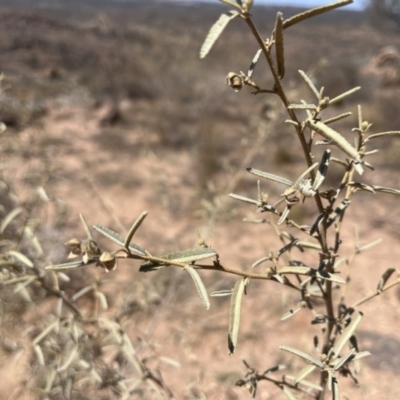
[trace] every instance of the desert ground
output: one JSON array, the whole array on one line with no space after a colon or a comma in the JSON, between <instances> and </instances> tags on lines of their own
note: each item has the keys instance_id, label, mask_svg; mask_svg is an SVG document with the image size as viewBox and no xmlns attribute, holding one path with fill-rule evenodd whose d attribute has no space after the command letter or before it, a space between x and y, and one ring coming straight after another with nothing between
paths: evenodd
<instances>
[{"instance_id":1,"label":"desert ground","mask_svg":"<svg viewBox=\"0 0 400 400\"><path fill-rule=\"evenodd\" d=\"M4 76L0 101L0 118L8 127L1 137L2 207L2 219L11 210L5 199L12 191L14 203L24 208L22 225L31 227L43 251L40 255L22 238L17 249L31 258L40 272L48 265L66 262L68 253L63 243L70 239L86 237L78 215L82 213L90 224L99 223L125 236L135 219L145 210L149 213L133 240L152 254L160 255L198 246L198 234L219 254L222 264L248 272L254 262L283 246L270 223L248 224L243 219L263 218L277 220L275 216L256 213L255 207L228 197L231 192L253 198L257 197L257 179L245 170L250 166L294 180L306 167L296 136L279 101L269 93L252 96L249 87L236 93L224 83L230 71L246 71L258 47L243 21L233 21L204 61L199 59L199 49L211 25L227 7L216 4L185 5L159 2L62 2L0 2L0 66ZM287 369L272 376L293 375L305 365L303 361L279 350L281 343L315 354L313 336L322 334L320 325L310 325L314 312L323 312L318 302L313 311L305 309L284 322L280 317L298 304L299 296L276 282L251 281L243 305L238 347L232 356L228 356L229 297L211 297L211 310L205 310L189 275L174 266L147 273L138 272L140 261L124 260L111 273L91 265L65 272L71 281L58 283L69 298L85 287L94 286L107 300L108 308L89 292L74 302L86 319L121 322L139 360L160 379L142 380L137 371L101 347L105 372L117 368L127 387L140 381L127 398L226 399L232 400L252 398L247 388L234 385L248 372L242 360L259 371L284 363ZM327 111L326 118L350 111L353 115L335 125L350 138L357 123L357 105L361 105L365 119L372 123L371 133L400 130L400 28L385 22L372 24L367 14L341 11L317 17L285 31L286 74L284 85L293 102L312 101L312 94L297 71L303 70L332 98L358 85L362 89ZM123 399L112 384L85 385L77 379L69 393L55 375L52 388L45 388L53 367L40 362L31 343L56 315L57 299L33 281L19 297L6 286L0 286L2 340L0 399ZM344 220L339 258L350 260L355 250L382 237L382 243L356 256L345 300L349 305L375 291L382 273L391 266L399 267L400 204L396 195L357 191ZM397 381L400 370L399 288L394 288L360 307L365 316L357 332L358 348L372 354L360 362L357 387L349 377L339 377L342 399L394 399L400 397ZM362 182L400 189L400 137L392 136L375 143L381 151L368 157L375 170L366 170ZM234 287L238 277L213 271L199 272L209 293ZM256 7L253 12L256 24L267 38L274 26L277 7ZM256 399L285 399L280 387L261 380ZM312 198L293 210L293 217L305 225L315 218ZM253 76L262 87L270 87L272 79L263 60L259 62ZM262 188L272 202L279 200L283 189L279 184L263 180ZM326 190L341 177L341 167L332 163L323 186ZM94 231L94 238L111 252L117 246ZM72 312L65 306L58 316L67 323ZM99 338L93 333L96 322L86 330L93 343ZM284 8L284 18L295 14L300 10ZM306 255L305 260L318 264L318 257ZM344 261L338 270L345 276L347 267ZM303 257L298 249L293 249L293 257ZM280 228L294 234L289 226ZM261 274L265 265L255 268Z\"/></svg>"}]
</instances>

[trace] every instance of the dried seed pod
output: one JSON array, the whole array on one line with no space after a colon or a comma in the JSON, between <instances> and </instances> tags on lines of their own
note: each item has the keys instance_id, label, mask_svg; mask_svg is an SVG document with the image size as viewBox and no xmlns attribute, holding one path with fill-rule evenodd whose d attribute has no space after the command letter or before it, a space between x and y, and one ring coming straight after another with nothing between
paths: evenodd
<instances>
[{"instance_id":1,"label":"dried seed pod","mask_svg":"<svg viewBox=\"0 0 400 400\"><path fill-rule=\"evenodd\" d=\"M99 260L99 265L105 268L107 272L115 270L117 266L117 260L114 254L107 252L103 252L100 257Z\"/></svg>"},{"instance_id":2,"label":"dried seed pod","mask_svg":"<svg viewBox=\"0 0 400 400\"><path fill-rule=\"evenodd\" d=\"M226 80L226 84L231 87L237 92L241 90L243 86L244 82L243 81L243 77L240 75L234 72L231 72L227 75Z\"/></svg>"},{"instance_id":3,"label":"dried seed pod","mask_svg":"<svg viewBox=\"0 0 400 400\"><path fill-rule=\"evenodd\" d=\"M67 247L67 248L71 250L69 258L70 257L78 256L82 254L82 242L79 240L75 238L70 240L63 244Z\"/></svg>"},{"instance_id":4,"label":"dried seed pod","mask_svg":"<svg viewBox=\"0 0 400 400\"><path fill-rule=\"evenodd\" d=\"M78 239L75 238L68 240L64 245L68 248L72 250L81 245L81 241Z\"/></svg>"}]
</instances>

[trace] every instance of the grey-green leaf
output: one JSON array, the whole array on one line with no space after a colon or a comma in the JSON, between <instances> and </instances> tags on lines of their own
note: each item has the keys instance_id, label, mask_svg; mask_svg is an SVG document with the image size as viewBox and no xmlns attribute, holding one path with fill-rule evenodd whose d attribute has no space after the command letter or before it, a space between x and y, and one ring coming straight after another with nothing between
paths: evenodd
<instances>
[{"instance_id":1,"label":"grey-green leaf","mask_svg":"<svg viewBox=\"0 0 400 400\"><path fill-rule=\"evenodd\" d=\"M375 191L378 192L388 193L389 194L400 195L400 190L385 187L377 186L372 186Z\"/></svg>"},{"instance_id":2,"label":"grey-green leaf","mask_svg":"<svg viewBox=\"0 0 400 400\"><path fill-rule=\"evenodd\" d=\"M247 171L257 176L259 176L276 182L281 183L287 186L292 186L293 183L291 181L276 175L272 174L262 171L252 168L247 168Z\"/></svg>"},{"instance_id":3,"label":"grey-green leaf","mask_svg":"<svg viewBox=\"0 0 400 400\"><path fill-rule=\"evenodd\" d=\"M347 112L336 116L323 121L324 124L327 125L329 124L337 121L352 115L352 113L351 112Z\"/></svg>"},{"instance_id":4,"label":"grey-green leaf","mask_svg":"<svg viewBox=\"0 0 400 400\"><path fill-rule=\"evenodd\" d=\"M354 93L361 89L361 87L356 87L352 89L343 93L339 95L332 99L330 99L329 104L333 104L338 102L349 96Z\"/></svg>"},{"instance_id":5,"label":"grey-green leaf","mask_svg":"<svg viewBox=\"0 0 400 400\"><path fill-rule=\"evenodd\" d=\"M228 335L228 344L229 354L233 354L235 350L237 345L239 329L240 325L241 314L242 300L245 288L245 280L241 279L236 283L232 293L230 308L229 328Z\"/></svg>"},{"instance_id":6,"label":"grey-green leaf","mask_svg":"<svg viewBox=\"0 0 400 400\"><path fill-rule=\"evenodd\" d=\"M17 207L14 209L5 216L1 223L0 228L0 233L3 233L7 227L19 214L23 212L24 209L21 207Z\"/></svg>"},{"instance_id":7,"label":"grey-green leaf","mask_svg":"<svg viewBox=\"0 0 400 400\"><path fill-rule=\"evenodd\" d=\"M298 372L294 378L294 383L296 384L301 381L306 377L312 372L315 370L316 366L312 364L308 364L310 365L307 365Z\"/></svg>"},{"instance_id":8,"label":"grey-green leaf","mask_svg":"<svg viewBox=\"0 0 400 400\"><path fill-rule=\"evenodd\" d=\"M288 386L283 386L282 389L284 393L289 400L297 400L297 399L290 391L287 387Z\"/></svg>"},{"instance_id":9,"label":"grey-green leaf","mask_svg":"<svg viewBox=\"0 0 400 400\"><path fill-rule=\"evenodd\" d=\"M223 14L220 17L216 22L211 28L201 48L200 53L200 57L201 59L205 58L223 31L231 20L237 17L239 13L235 11L232 11L230 16Z\"/></svg>"},{"instance_id":10,"label":"grey-green leaf","mask_svg":"<svg viewBox=\"0 0 400 400\"><path fill-rule=\"evenodd\" d=\"M353 347L345 356L339 359L336 363L333 368L335 372L336 371L339 370L342 366L346 364L354 354L356 351L355 347L354 349Z\"/></svg>"},{"instance_id":11,"label":"grey-green leaf","mask_svg":"<svg viewBox=\"0 0 400 400\"><path fill-rule=\"evenodd\" d=\"M306 125L311 129L330 141L352 158L355 162L354 164L355 168L359 174L362 174L363 170L360 164L360 156L358 152L342 135L323 123L319 121L307 120Z\"/></svg>"},{"instance_id":12,"label":"grey-green leaf","mask_svg":"<svg viewBox=\"0 0 400 400\"><path fill-rule=\"evenodd\" d=\"M305 275L321 279L329 280L335 282L343 284L347 282L341 277L337 275L329 273L325 271L319 271L315 269L309 267L299 266L285 266L280 268L278 272L281 275L286 274L290 274Z\"/></svg>"},{"instance_id":13,"label":"grey-green leaf","mask_svg":"<svg viewBox=\"0 0 400 400\"><path fill-rule=\"evenodd\" d=\"M238 4L231 0L219 0L222 2L235 8L239 10L239 12L241 12L241 8Z\"/></svg>"},{"instance_id":14,"label":"grey-green leaf","mask_svg":"<svg viewBox=\"0 0 400 400\"><path fill-rule=\"evenodd\" d=\"M303 307L303 305L302 304L298 304L292 309L291 309L281 317L281 321L282 321L286 320L290 318L300 311Z\"/></svg>"},{"instance_id":15,"label":"grey-green leaf","mask_svg":"<svg viewBox=\"0 0 400 400\"><path fill-rule=\"evenodd\" d=\"M207 292L203 283L199 275L196 270L192 267L189 266L184 269L190 274L190 275L195 285L199 295L204 305L207 310L210 308L210 303Z\"/></svg>"},{"instance_id":16,"label":"grey-green leaf","mask_svg":"<svg viewBox=\"0 0 400 400\"><path fill-rule=\"evenodd\" d=\"M23 254L17 251L13 250L11 252L10 250L7 254L12 256L16 259L21 262L28 267L31 268L33 267L33 264L31 260Z\"/></svg>"},{"instance_id":17,"label":"grey-green leaf","mask_svg":"<svg viewBox=\"0 0 400 400\"><path fill-rule=\"evenodd\" d=\"M82 213L79 214L82 223L84 227L84 229L88 239L90 240L94 240L90 229L88 224Z\"/></svg>"},{"instance_id":18,"label":"grey-green leaf","mask_svg":"<svg viewBox=\"0 0 400 400\"><path fill-rule=\"evenodd\" d=\"M338 382L335 376L333 375L332 375L328 378L331 379L332 395L332 400L339 400L339 391Z\"/></svg>"},{"instance_id":19,"label":"grey-green leaf","mask_svg":"<svg viewBox=\"0 0 400 400\"><path fill-rule=\"evenodd\" d=\"M126 238L124 243L124 247L128 250L129 249L129 245L135 233L140 226L143 221L146 217L148 213L149 212L145 211L141 213L141 214L138 218L134 223L131 228Z\"/></svg>"},{"instance_id":20,"label":"grey-green leaf","mask_svg":"<svg viewBox=\"0 0 400 400\"><path fill-rule=\"evenodd\" d=\"M317 108L317 106L313 104L291 104L287 107L290 109L308 110L316 110Z\"/></svg>"},{"instance_id":21,"label":"grey-green leaf","mask_svg":"<svg viewBox=\"0 0 400 400\"><path fill-rule=\"evenodd\" d=\"M180 263L188 263L197 261L209 258L217 255L216 251L211 248L193 248L195 249L190 249L178 252L171 253L157 257L157 258L162 259L169 261L174 261ZM148 261L141 266L148 266L155 265L160 266L167 265L161 262Z\"/></svg>"},{"instance_id":22,"label":"grey-green leaf","mask_svg":"<svg viewBox=\"0 0 400 400\"><path fill-rule=\"evenodd\" d=\"M388 132L383 132L370 135L364 140L364 144L371 139L377 138L385 136L396 135L400 135L400 131L386 131Z\"/></svg>"},{"instance_id":23,"label":"grey-green leaf","mask_svg":"<svg viewBox=\"0 0 400 400\"><path fill-rule=\"evenodd\" d=\"M289 28L289 27L302 21L307 19L329 11L334 9L340 7L350 4L354 1L352 0L343 0L337 2L308 10L302 13L296 15L288 19L283 22L283 29Z\"/></svg>"},{"instance_id":24,"label":"grey-green leaf","mask_svg":"<svg viewBox=\"0 0 400 400\"><path fill-rule=\"evenodd\" d=\"M304 80L316 97L319 101L320 95L320 94L315 86L311 80L304 71L300 70L299 69L299 74L301 75Z\"/></svg>"},{"instance_id":25,"label":"grey-green leaf","mask_svg":"<svg viewBox=\"0 0 400 400\"><path fill-rule=\"evenodd\" d=\"M324 390L323 389L321 386L315 383L314 383L304 379L300 381L299 384L306 386L309 388L314 389L320 391ZM290 375L285 375L285 379L288 380L292 380L294 383L295 377Z\"/></svg>"},{"instance_id":26,"label":"grey-green leaf","mask_svg":"<svg viewBox=\"0 0 400 400\"><path fill-rule=\"evenodd\" d=\"M231 296L232 294L232 289L228 290L225 290L215 291L210 294L211 297L220 297Z\"/></svg>"},{"instance_id":27,"label":"grey-green leaf","mask_svg":"<svg viewBox=\"0 0 400 400\"><path fill-rule=\"evenodd\" d=\"M82 260L77 260L79 261L74 261L72 262L54 265L50 265L45 267L46 270L61 270L72 269L86 265Z\"/></svg>"},{"instance_id":28,"label":"grey-green leaf","mask_svg":"<svg viewBox=\"0 0 400 400\"><path fill-rule=\"evenodd\" d=\"M350 323L343 331L341 335L340 335L333 348L332 351L334 354L337 358L345 345L349 340L355 331L363 316L362 312L358 312L354 317Z\"/></svg>"},{"instance_id":29,"label":"grey-green leaf","mask_svg":"<svg viewBox=\"0 0 400 400\"><path fill-rule=\"evenodd\" d=\"M94 224L93 226L97 231L103 235L116 243L121 246L124 247L125 243L125 239L120 235L113 231L99 224ZM143 256L146 255L146 251L139 246L133 243L130 243L129 247L130 251L132 251L138 254Z\"/></svg>"},{"instance_id":30,"label":"grey-green leaf","mask_svg":"<svg viewBox=\"0 0 400 400\"><path fill-rule=\"evenodd\" d=\"M392 268L388 268L382 275L377 287L377 291L380 293L381 293L386 283L394 272L396 271L396 268L394 267L390 267Z\"/></svg>"},{"instance_id":31,"label":"grey-green leaf","mask_svg":"<svg viewBox=\"0 0 400 400\"><path fill-rule=\"evenodd\" d=\"M306 353L286 345L280 345L279 348L283 350L291 353L302 358L308 362L309 363L321 368L324 366L322 362L309 355Z\"/></svg>"},{"instance_id":32,"label":"grey-green leaf","mask_svg":"<svg viewBox=\"0 0 400 400\"><path fill-rule=\"evenodd\" d=\"M246 197L230 193L229 196L230 197L237 200L248 203L253 204L257 206L259 206L259 202L256 200L251 199Z\"/></svg>"},{"instance_id":33,"label":"grey-green leaf","mask_svg":"<svg viewBox=\"0 0 400 400\"><path fill-rule=\"evenodd\" d=\"M283 27L283 17L281 12L278 12L277 15L275 29L275 46L276 50L277 68L280 79L284 79L283 78L285 74L284 50Z\"/></svg>"}]
</instances>

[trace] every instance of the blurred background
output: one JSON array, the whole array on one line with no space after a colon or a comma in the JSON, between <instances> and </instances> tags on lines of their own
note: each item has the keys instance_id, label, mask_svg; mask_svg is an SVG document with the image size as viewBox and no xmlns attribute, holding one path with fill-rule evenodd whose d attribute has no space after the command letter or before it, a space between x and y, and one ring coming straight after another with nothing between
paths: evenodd
<instances>
[{"instance_id":1,"label":"blurred background","mask_svg":"<svg viewBox=\"0 0 400 400\"><path fill-rule=\"evenodd\" d=\"M1 137L1 176L21 204L30 211L29 221L44 249L42 265L65 262L67 253L62 243L73 237L84 237L78 215L81 211L90 223L98 222L123 234L145 208L150 214L137 236L137 242L156 255L197 246L197 232L220 253L223 264L245 269L280 244L267 225L243 224L243 217L260 217L247 205L230 200L226 195L231 192L256 197L256 180L244 170L250 166L294 180L305 167L295 136L277 99L267 94L252 96L248 86L237 94L224 84L229 71L246 72L258 47L246 26L237 19L230 24L205 60L199 60L199 49L210 27L228 7L216 1L198 2L186 1L0 0L0 69L4 74L0 104L0 119L9 127ZM156 274L139 274L135 263L122 263L102 289L108 298L110 315L121 309L131 319L130 336L140 350L161 372L178 399L248 399L245 389L232 386L245 371L241 358L263 370L285 360L277 349L279 343L313 348L307 337L303 341L292 332L310 325L307 313L280 324L280 316L299 300L291 294L282 294L280 287L255 283L245 301L240 347L234 357L228 359L226 345L229 298L214 299L210 312L205 312L189 278L176 271L161 271ZM356 1L354 5L306 21L285 31L286 73L284 84L291 101L314 100L297 71L302 70L332 98L358 85L363 89L326 112L326 118L351 110L353 115L335 125L351 141L351 129L357 125L357 104L375 132L400 129L400 1ZM397 262L400 212L395 198L360 194L361 203L350 210L341 257L350 256L354 249L354 228L357 224L363 243L383 237L390 251L376 251L360 258L361 268L354 273L352 301L372 291L384 269ZM389 399L400 395L398 386L391 384L400 371L399 334L391 323L400 295L396 290L364 311L373 313L375 326L365 325L360 335L364 349L374 353L362 374L360 390L349 383L345 390L349 398L380 398L382 389ZM363 175L365 183L400 188L400 147L397 139L388 138L378 143L381 151L369 159L377 170ZM282 11L286 19L304 8L321 5L324 1L255 1L254 22L266 38L273 29L277 11ZM18 335L33 319L24 306L12 305L3 324L2 339ZM70 296L83 285L104 280L104 271L93 268L69 273L73 283L62 288ZM235 278L211 273L202 275L209 291L232 288ZM18 363L16 374L10 369L0 391L0 398L9 399L25 368ZM271 88L272 80L264 61L260 60L252 77L261 88ZM307 203L292 214L303 224L315 219ZM267 182L263 188L273 203L280 198L282 188ZM279 390L264 385L259 393L261 399L282 398ZM340 166L331 166L325 184L327 188L341 176ZM136 392L132 398L153 398L146 391ZM3 365L7 365L9 355L1 354ZM102 399L114 398L104 389ZM38 187L47 195L37 199Z\"/></svg>"}]
</instances>

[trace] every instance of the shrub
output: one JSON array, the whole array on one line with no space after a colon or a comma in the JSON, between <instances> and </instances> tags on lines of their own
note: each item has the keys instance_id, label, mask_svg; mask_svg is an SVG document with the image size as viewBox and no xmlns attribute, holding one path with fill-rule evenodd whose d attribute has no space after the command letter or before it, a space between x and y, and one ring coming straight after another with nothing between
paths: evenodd
<instances>
[{"instance_id":1,"label":"shrub","mask_svg":"<svg viewBox=\"0 0 400 400\"><path fill-rule=\"evenodd\" d=\"M349 139L335 129L335 123L350 116L349 111L324 120L324 111L357 91L358 87L331 98L324 94L324 88L318 89L304 71L298 71L315 99L313 103L290 100L283 84L286 68L284 45L284 31L297 23L353 2L347 0L310 10L286 19L278 12L275 26L269 38L265 41L254 24L251 13L253 2L249 0L220 0L232 8L229 14L223 14L211 29L200 51L200 57L205 57L225 27L234 19L241 19L247 25L259 47L247 73L230 71L225 81L238 93L245 86L251 87L254 95L277 96L288 115L287 122L297 136L292 144L303 157L306 165L300 176L283 177L251 167L247 172L261 179L257 181L257 199L232 193L231 198L255 206L256 211L267 214L270 218L254 219L248 222L269 224L283 245L259 260L252 260L252 270L242 270L225 266L217 252L200 237L198 247L158 256L131 241L147 216L145 211L138 217L125 237L99 224L92 227L110 241L118 245L118 250L110 251L95 241L91 228L82 215L81 220L86 236L84 240L72 238L66 244L74 261L44 267L16 249L24 234L27 239L23 252L39 259L42 253L36 237L29 224L18 222L17 217L26 210L16 203L9 190L5 190L2 221L0 227L4 242L11 249L2 253L1 290L2 300L21 294L25 300L24 306L46 296L57 297L58 303L56 313L44 315L27 333L30 363L35 381L33 385L27 382L26 387L35 387L42 398L88 398L110 389L117 398L128 399L134 392L146 398L146 389L140 386L144 380L161 396L174 397L158 372L147 366L147 359L138 356L124 327L123 318L133 310L126 306L115 318L99 316L99 310L108 308L108 301L102 290L102 282L95 280L77 291L70 289L79 278L79 267L95 265L107 272L116 271L119 260L139 260L141 272L152 272L173 267L182 269L189 274L206 309L210 307L209 295L198 271L207 270L235 276L237 280L233 287L211 293L212 296L230 296L230 319L228 333L228 352L233 355L238 345L242 305L249 283L255 279L277 285L298 295L298 302L280 318L285 321L305 309L313 310L311 323L321 327L319 336L310 336L306 329L295 334L307 337L315 345L316 355L282 344L280 349L300 358L306 366L292 375L277 376L283 365L268 366L262 373L244 361L248 373L235 384L247 387L255 399L259 382L266 381L280 388L288 399L295 399L298 394L306 394L315 399L323 399L330 390L332 399L338 399L341 377L351 377L357 384L354 363L370 354L358 347L357 329L363 317L360 306L400 283L399 272L393 267L387 269L381 277L376 288L371 294L352 303L348 302L348 294L352 289L350 281L357 255L376 245L378 241L360 247L357 242L354 255L348 259L346 272L341 275L339 269L343 260L338 257L344 241L343 221L359 192L399 195L400 190L364 183L361 178L373 166L365 159L376 150L368 146L380 138L400 134L400 130L371 133L371 124L363 118L362 109L358 106L358 123ZM252 76L260 56L265 58L274 83L272 87L261 88ZM279 201L272 204L263 190L261 181L269 185L281 184L286 187ZM322 189L331 162L343 169L331 182L333 187ZM91 318L75 302L88 293L91 298ZM305 200L313 205L313 210L304 218L296 212ZM15 341L4 343L11 352L20 356L22 347ZM293 258L293 249L301 250L302 259ZM128 368L133 377L130 383L125 373ZM263 271L253 272L261 266L266 266ZM39 195L50 201L42 190ZM64 271L77 270L69 276ZM31 294L27 287L37 288Z\"/></svg>"}]
</instances>

